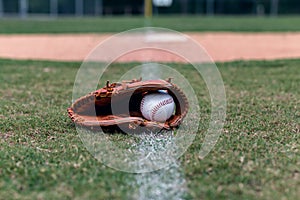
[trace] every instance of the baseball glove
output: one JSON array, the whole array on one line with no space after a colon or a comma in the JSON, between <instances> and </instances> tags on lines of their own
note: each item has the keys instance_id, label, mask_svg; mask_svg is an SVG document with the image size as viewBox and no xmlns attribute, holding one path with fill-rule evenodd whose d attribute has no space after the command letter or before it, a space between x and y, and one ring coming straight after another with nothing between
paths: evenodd
<instances>
[{"instance_id":1,"label":"baseball glove","mask_svg":"<svg viewBox=\"0 0 300 200\"><path fill-rule=\"evenodd\" d=\"M88 127L92 129L101 127L104 130L112 130L116 128L127 131L133 129L141 131L144 129L151 130L155 129L166 130L174 129L178 127L188 112L188 101L185 95L175 84L171 83L171 79L165 80L152 80L144 81L135 79L130 81L124 81L121 83L114 83L110 84L107 80L106 86L78 99L68 109L68 113L73 122L79 126ZM175 113L164 123L154 121L150 121L144 118L141 113L140 108L141 101L144 95L158 91L159 90L163 90L173 97L175 105Z\"/></svg>"}]
</instances>

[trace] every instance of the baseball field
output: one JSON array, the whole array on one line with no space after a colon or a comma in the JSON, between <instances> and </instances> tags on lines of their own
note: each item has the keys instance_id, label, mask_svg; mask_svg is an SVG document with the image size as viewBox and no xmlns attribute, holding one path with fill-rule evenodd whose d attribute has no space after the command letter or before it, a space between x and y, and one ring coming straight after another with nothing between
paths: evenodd
<instances>
[{"instance_id":1,"label":"baseball field","mask_svg":"<svg viewBox=\"0 0 300 200\"><path fill-rule=\"evenodd\" d=\"M126 173L109 168L94 158L85 147L77 134L75 126L68 117L66 110L71 104L74 81L81 62L77 61L52 61L41 57L26 59L1 56L0 65L0 199L212 199L298 199L300 194L300 154L299 150L300 132L300 92L299 88L300 78L300 58L293 48L288 49L294 59L278 57L258 60L231 58L229 62L222 62L217 60L216 64L222 76L226 91L227 105L226 122L219 139L212 151L204 158L199 157L198 152L204 140L204 135L210 115L210 98L204 82L197 76L193 76L194 71L187 64L179 63L167 63L171 67L177 70L188 79L198 98L201 116L199 129L193 143L171 168L144 174ZM33 37L37 34L53 34L57 35L77 33L110 34L147 25L143 18L124 18L113 17L101 19L84 18L80 19L63 18L58 20L40 19L30 19L26 20L8 19L0 20L0 37L18 36L23 37ZM183 17L173 16L156 18L151 21L151 26L159 26L185 32L218 32L251 34L255 32L263 32L281 34L298 33L300 17L257 18L253 17ZM110 78L113 79L141 63L134 62L114 63L111 69L118 68ZM112 134L111 139L117 141L125 141L129 136L125 134ZM31 46L25 47L30 50Z\"/></svg>"}]
</instances>

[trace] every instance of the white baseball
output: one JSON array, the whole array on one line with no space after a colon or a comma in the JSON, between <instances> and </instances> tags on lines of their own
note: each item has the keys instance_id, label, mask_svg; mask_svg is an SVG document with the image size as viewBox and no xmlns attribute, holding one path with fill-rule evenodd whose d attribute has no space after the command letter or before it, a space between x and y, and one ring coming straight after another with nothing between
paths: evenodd
<instances>
[{"instance_id":1,"label":"white baseball","mask_svg":"<svg viewBox=\"0 0 300 200\"><path fill-rule=\"evenodd\" d=\"M144 96L141 102L140 109L141 112L144 118L148 120L160 122L164 122L170 118L174 112L175 106L175 104L173 98L168 94L164 92L159 92L150 94Z\"/></svg>"}]
</instances>

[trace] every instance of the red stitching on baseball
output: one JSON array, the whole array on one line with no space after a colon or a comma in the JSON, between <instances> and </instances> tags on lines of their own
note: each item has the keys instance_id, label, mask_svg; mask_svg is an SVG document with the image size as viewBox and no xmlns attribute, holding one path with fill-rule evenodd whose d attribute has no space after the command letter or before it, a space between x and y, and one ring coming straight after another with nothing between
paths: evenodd
<instances>
[{"instance_id":1,"label":"red stitching on baseball","mask_svg":"<svg viewBox=\"0 0 300 200\"><path fill-rule=\"evenodd\" d=\"M145 99L144 97L141 102L140 109L141 110L143 110Z\"/></svg>"},{"instance_id":2,"label":"red stitching on baseball","mask_svg":"<svg viewBox=\"0 0 300 200\"><path fill-rule=\"evenodd\" d=\"M160 108L168 104L174 103L173 102L173 98L170 98L162 101L153 108L151 118L153 120L155 115Z\"/></svg>"}]
</instances>

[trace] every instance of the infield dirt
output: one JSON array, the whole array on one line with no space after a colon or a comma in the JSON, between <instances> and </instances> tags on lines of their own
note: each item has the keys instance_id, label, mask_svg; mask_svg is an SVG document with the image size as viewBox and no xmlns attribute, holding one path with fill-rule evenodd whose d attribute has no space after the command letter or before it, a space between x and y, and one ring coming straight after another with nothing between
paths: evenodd
<instances>
[{"instance_id":1,"label":"infield dirt","mask_svg":"<svg viewBox=\"0 0 300 200\"><path fill-rule=\"evenodd\" d=\"M206 33L186 33L205 48L214 61L219 62L238 60L244 60L263 59L267 60L289 58L300 58L300 33L252 33L208 32ZM46 60L69 61L82 61L88 55L90 51L112 34L31 34L29 35L0 35L0 57L4 58L19 59L33 59ZM138 54L133 54L120 59L120 61L143 61ZM173 56L162 55L158 53L155 61L181 61L175 60Z\"/></svg>"}]
</instances>

